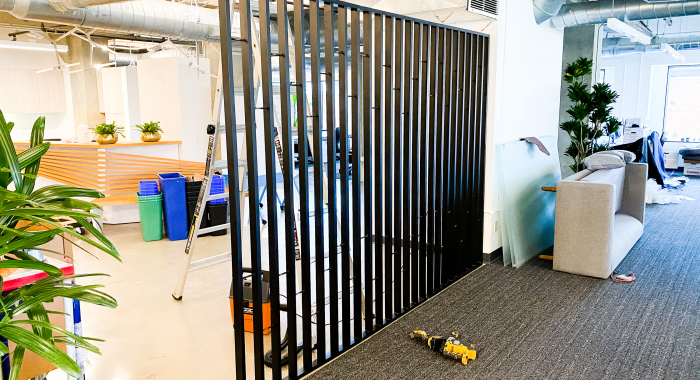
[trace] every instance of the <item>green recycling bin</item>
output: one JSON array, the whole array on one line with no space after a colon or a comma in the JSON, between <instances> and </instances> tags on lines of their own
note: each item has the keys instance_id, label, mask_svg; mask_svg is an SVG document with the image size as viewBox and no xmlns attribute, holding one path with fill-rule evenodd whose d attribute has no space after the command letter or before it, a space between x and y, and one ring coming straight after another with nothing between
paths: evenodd
<instances>
[{"instance_id":1,"label":"green recycling bin","mask_svg":"<svg viewBox=\"0 0 700 380\"><path fill-rule=\"evenodd\" d=\"M161 240L163 235L163 222L162 213L163 196L162 194L151 196L141 196L137 192L137 199L139 206L139 211L141 224L142 234L144 241L154 241Z\"/></svg>"}]
</instances>

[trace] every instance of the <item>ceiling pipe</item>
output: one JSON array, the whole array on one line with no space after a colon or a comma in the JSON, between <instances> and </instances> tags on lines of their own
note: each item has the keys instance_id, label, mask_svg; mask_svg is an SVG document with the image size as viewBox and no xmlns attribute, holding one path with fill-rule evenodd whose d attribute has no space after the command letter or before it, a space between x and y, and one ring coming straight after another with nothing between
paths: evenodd
<instances>
[{"instance_id":1,"label":"ceiling pipe","mask_svg":"<svg viewBox=\"0 0 700 380\"><path fill-rule=\"evenodd\" d=\"M69 25L90 29L96 29L138 35L144 35L194 41L202 41L219 42L219 26L190 22L188 13L190 9L188 5L162 0L143 0L106 4L76 9L60 12L55 9L48 0L0 0L0 11L8 12L18 19ZM218 10L199 8L199 13L204 17L218 19Z\"/></svg>"},{"instance_id":2,"label":"ceiling pipe","mask_svg":"<svg viewBox=\"0 0 700 380\"><path fill-rule=\"evenodd\" d=\"M130 0L48 0L52 7L56 10L60 12L64 12L69 10L73 10L82 8L86 8L92 6L115 3L127 1L132 1Z\"/></svg>"},{"instance_id":3,"label":"ceiling pipe","mask_svg":"<svg viewBox=\"0 0 700 380\"><path fill-rule=\"evenodd\" d=\"M533 9L536 22L538 25L543 23L548 20L552 17L558 14L562 6L565 2L565 0L533 0Z\"/></svg>"},{"instance_id":4,"label":"ceiling pipe","mask_svg":"<svg viewBox=\"0 0 700 380\"><path fill-rule=\"evenodd\" d=\"M550 26L556 28L592 24L605 24L610 17L625 21L634 21L700 15L700 1L693 1L654 3L649 3L642 0L602 0L598 1L571 3L562 5L559 13L550 19Z\"/></svg>"},{"instance_id":5,"label":"ceiling pipe","mask_svg":"<svg viewBox=\"0 0 700 380\"><path fill-rule=\"evenodd\" d=\"M626 38L607 38L603 40L602 56L616 56L652 52L663 52L662 44L667 44L680 51L685 50L693 50L700 49L700 35L691 35L689 36L663 37L655 37L650 45L643 45L635 43Z\"/></svg>"}]
</instances>

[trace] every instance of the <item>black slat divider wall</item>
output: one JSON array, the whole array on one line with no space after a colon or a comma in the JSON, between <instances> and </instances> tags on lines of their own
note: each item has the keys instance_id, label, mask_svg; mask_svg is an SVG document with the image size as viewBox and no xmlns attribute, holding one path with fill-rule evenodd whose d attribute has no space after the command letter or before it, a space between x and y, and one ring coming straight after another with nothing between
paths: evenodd
<instances>
[{"instance_id":1,"label":"black slat divider wall","mask_svg":"<svg viewBox=\"0 0 700 380\"><path fill-rule=\"evenodd\" d=\"M247 170L250 223L249 232L242 235L242 210L236 181L231 181L230 198L234 321L244 320L242 262L251 262L253 333L250 339L238 323L234 329L236 379L296 379L321 366L480 265L482 256L485 137L489 36L341 2L319 0L284 2L261 1L257 9L248 1L240 1L241 23L240 36L231 33L231 0L220 0L221 35L233 37L222 41L223 90L228 151L236 151L234 87L242 89ZM276 198L285 199L283 211L270 206L263 229L258 201L262 185L267 187L266 204L275 206ZM270 329L263 328L263 271L269 271ZM241 45L243 82L234 84L234 41ZM282 182L277 182L278 147L282 152ZM238 167L238 155L228 154L229 167ZM270 368L264 367L264 353L269 350ZM286 353L280 342L287 336L290 347ZM257 128L262 128L263 142L256 141ZM264 152L264 162L257 160L259 148ZM253 58L254 49L259 49L260 59Z\"/></svg>"}]
</instances>

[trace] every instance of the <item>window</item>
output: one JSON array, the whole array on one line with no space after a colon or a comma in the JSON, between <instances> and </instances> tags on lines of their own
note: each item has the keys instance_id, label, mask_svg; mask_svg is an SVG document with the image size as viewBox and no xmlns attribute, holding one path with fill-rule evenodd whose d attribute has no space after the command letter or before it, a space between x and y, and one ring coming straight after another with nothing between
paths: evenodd
<instances>
[{"instance_id":1,"label":"window","mask_svg":"<svg viewBox=\"0 0 700 380\"><path fill-rule=\"evenodd\" d=\"M664 130L666 138L670 141L700 141L700 101L700 65L694 66L670 66L668 70L668 76L665 111Z\"/></svg>"}]
</instances>

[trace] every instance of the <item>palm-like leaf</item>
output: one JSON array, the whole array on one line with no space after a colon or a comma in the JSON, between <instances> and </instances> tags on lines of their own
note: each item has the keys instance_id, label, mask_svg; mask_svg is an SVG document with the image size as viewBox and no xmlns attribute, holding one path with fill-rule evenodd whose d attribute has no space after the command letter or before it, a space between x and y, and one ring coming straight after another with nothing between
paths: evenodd
<instances>
[{"instance_id":1,"label":"palm-like leaf","mask_svg":"<svg viewBox=\"0 0 700 380\"><path fill-rule=\"evenodd\" d=\"M0 296L0 310L3 316L0 322L0 335L17 344L13 354L10 380L16 380L27 349L42 357L73 377L80 377L80 370L77 364L55 345L61 343L80 347L99 354L99 349L85 339L50 323L45 305L61 297L113 308L118 305L115 299L99 290L103 285L75 285L73 279L95 275L82 275L62 276L62 271L47 263L37 260L26 253L26 249L42 249L37 247L58 237L71 236L77 241L86 243L118 259L119 255L113 244L97 229L87 219L101 217L89 211L101 207L76 197L103 198L102 194L96 190L69 186L55 185L33 191L42 156L48 151L50 143L43 143L45 118L38 118L33 127L29 148L21 153L16 153L9 133L15 124L6 121L0 110L0 256L8 259L0 261L0 268L19 268L44 271L47 277ZM93 238L78 234L71 228L62 226L55 217L70 217L92 234ZM8 353L9 348L0 342L0 353ZM14 191L6 189L12 182L15 187ZM46 227L38 231L31 228L36 226ZM67 239L78 247L85 250L71 239ZM0 277L0 290L4 279Z\"/></svg>"}]
</instances>

